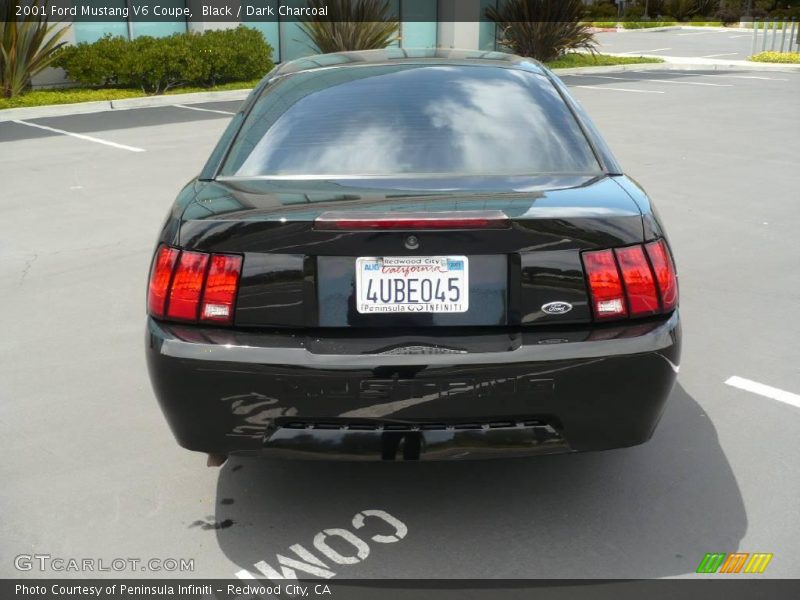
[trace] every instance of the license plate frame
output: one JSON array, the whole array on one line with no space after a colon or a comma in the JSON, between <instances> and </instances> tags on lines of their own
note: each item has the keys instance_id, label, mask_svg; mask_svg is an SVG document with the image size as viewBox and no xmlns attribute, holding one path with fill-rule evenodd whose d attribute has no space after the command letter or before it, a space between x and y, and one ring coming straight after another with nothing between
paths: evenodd
<instances>
[{"instance_id":1,"label":"license plate frame","mask_svg":"<svg viewBox=\"0 0 800 600\"><path fill-rule=\"evenodd\" d=\"M457 314L469 311L469 258L462 255L447 255L443 256L369 257L357 257L355 263L356 310L361 314Z\"/></svg>"}]
</instances>

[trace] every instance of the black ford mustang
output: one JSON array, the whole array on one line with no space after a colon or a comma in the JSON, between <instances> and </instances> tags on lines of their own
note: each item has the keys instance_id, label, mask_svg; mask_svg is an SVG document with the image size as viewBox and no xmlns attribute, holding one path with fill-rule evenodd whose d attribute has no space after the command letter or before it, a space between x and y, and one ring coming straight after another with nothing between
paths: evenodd
<instances>
[{"instance_id":1,"label":"black ford mustang","mask_svg":"<svg viewBox=\"0 0 800 600\"><path fill-rule=\"evenodd\" d=\"M584 112L553 73L533 61L499 53L388 50L312 57L283 64L262 81L232 120L199 176L181 191L161 232L150 272L146 350L153 389L180 445L209 454L213 465L232 453L383 460L464 458L607 449L640 444L651 437L678 372L680 341L677 282L669 245L650 199L622 170Z\"/></svg>"}]
</instances>

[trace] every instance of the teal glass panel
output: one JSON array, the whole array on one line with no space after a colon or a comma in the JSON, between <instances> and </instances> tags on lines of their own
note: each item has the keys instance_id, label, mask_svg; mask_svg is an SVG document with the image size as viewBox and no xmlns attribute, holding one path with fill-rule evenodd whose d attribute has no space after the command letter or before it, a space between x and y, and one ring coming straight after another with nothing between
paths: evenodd
<instances>
[{"instance_id":1,"label":"teal glass panel","mask_svg":"<svg viewBox=\"0 0 800 600\"><path fill-rule=\"evenodd\" d=\"M280 25L276 17L273 21L259 21L259 16L255 15L249 17L245 16L242 20L247 26L252 27L262 32L266 41L273 49L272 59L275 64L282 61L281 52ZM247 13L245 8L248 4L262 8L271 7L275 15L277 15L279 0L260 0L258 3L251 0L248 2L242 2L243 12Z\"/></svg>"},{"instance_id":2,"label":"teal glass panel","mask_svg":"<svg viewBox=\"0 0 800 600\"><path fill-rule=\"evenodd\" d=\"M281 60L283 62L318 53L317 49L305 33L296 19L288 17L281 19L280 26Z\"/></svg>"},{"instance_id":3,"label":"teal glass panel","mask_svg":"<svg viewBox=\"0 0 800 600\"><path fill-rule=\"evenodd\" d=\"M401 15L402 20L401 31L401 44L403 48L435 48L437 44L437 18L438 2L434 0L401 0Z\"/></svg>"},{"instance_id":4,"label":"teal glass panel","mask_svg":"<svg viewBox=\"0 0 800 600\"><path fill-rule=\"evenodd\" d=\"M76 21L72 24L76 43L86 42L91 43L97 41L105 35L120 36L128 39L128 28L126 20L122 17L117 20L97 22ZM116 0L116 2L109 0L73 0L73 3L77 8L80 15L82 7L94 7L124 8L126 3L125 0Z\"/></svg>"},{"instance_id":5,"label":"teal glass panel","mask_svg":"<svg viewBox=\"0 0 800 600\"><path fill-rule=\"evenodd\" d=\"M496 46L496 25L485 16L485 11L488 6L497 6L497 0L481 0L481 8L479 30L479 49L484 50L494 50Z\"/></svg>"},{"instance_id":6,"label":"teal glass panel","mask_svg":"<svg viewBox=\"0 0 800 600\"><path fill-rule=\"evenodd\" d=\"M399 21L401 19L400 6L401 0L389 0L388 4L389 4L391 15ZM396 40L389 44L388 48L397 48L401 47L402 42L400 39L396 39ZM402 25L401 23L400 31L396 32L400 35L402 34Z\"/></svg>"},{"instance_id":7,"label":"teal glass panel","mask_svg":"<svg viewBox=\"0 0 800 600\"><path fill-rule=\"evenodd\" d=\"M150 11L157 5L148 0L132 0L131 3L130 19L132 23L132 34L134 38L143 36L160 37L165 37L177 33L185 33L187 30L187 25L185 19L171 18L166 18L162 21L146 21L136 20L132 7L138 5L143 6L147 6ZM157 4L161 9L178 8L185 8L186 5L185 0L160 0Z\"/></svg>"},{"instance_id":8,"label":"teal glass panel","mask_svg":"<svg viewBox=\"0 0 800 600\"><path fill-rule=\"evenodd\" d=\"M316 48L313 43L300 26L298 20L294 17L280 17L279 29L279 33L281 49L281 61L285 62L293 59L318 53ZM300 8L308 6L305 0L283 0L281 4L291 7Z\"/></svg>"}]
</instances>

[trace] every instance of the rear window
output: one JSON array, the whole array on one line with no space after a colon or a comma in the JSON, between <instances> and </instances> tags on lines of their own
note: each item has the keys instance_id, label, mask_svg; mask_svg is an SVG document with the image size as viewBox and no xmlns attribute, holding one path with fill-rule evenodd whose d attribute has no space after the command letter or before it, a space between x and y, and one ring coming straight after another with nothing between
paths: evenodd
<instances>
[{"instance_id":1,"label":"rear window","mask_svg":"<svg viewBox=\"0 0 800 600\"><path fill-rule=\"evenodd\" d=\"M268 86L243 124L220 174L247 177L260 176L345 177L360 176L453 175L465 176L528 175L548 173L593 173L601 170L591 148L569 109L546 77L518 69L475 66L433 65L384 65L329 69L297 73L279 79Z\"/></svg>"}]
</instances>

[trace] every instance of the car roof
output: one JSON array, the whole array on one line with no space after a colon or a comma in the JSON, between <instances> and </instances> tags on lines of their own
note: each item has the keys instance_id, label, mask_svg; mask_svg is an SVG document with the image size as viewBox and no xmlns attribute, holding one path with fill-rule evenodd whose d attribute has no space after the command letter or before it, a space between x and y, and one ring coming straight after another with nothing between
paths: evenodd
<instances>
[{"instance_id":1,"label":"car roof","mask_svg":"<svg viewBox=\"0 0 800 600\"><path fill-rule=\"evenodd\" d=\"M369 65L439 65L443 64L489 66L524 70L541 75L546 73L540 63L534 59L496 51L459 50L455 49L416 49L388 48L380 50L357 51L315 55L296 59L281 64L267 77L272 78L296 73L336 67L341 68Z\"/></svg>"}]
</instances>

